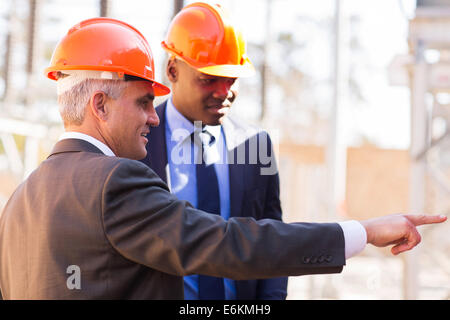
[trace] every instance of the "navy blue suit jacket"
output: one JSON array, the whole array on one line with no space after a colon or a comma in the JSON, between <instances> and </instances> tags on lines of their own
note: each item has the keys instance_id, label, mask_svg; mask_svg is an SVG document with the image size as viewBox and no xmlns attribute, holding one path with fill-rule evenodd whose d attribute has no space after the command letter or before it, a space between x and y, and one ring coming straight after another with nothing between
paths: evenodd
<instances>
[{"instance_id":1,"label":"navy blue suit jacket","mask_svg":"<svg viewBox=\"0 0 450 320\"><path fill-rule=\"evenodd\" d=\"M270 138L265 131L248 130L247 126L238 122L230 117L226 117L222 125L224 130L228 152L228 159L234 160L229 166L230 196L230 217L252 217L257 220L267 218L281 220L282 213L279 196L279 177L276 166ZM165 131L166 121L165 117L166 101L155 109L161 121L159 127L152 128L149 134L149 141L147 145L147 157L141 161L151 167L167 184L167 174L166 167L168 163ZM287 277L255 280L242 280L236 281L236 298L240 300L249 299L285 299L287 294ZM261 152L265 156L270 155L270 161L265 157L254 157ZM261 174L261 170L267 170L275 174Z\"/></svg>"}]
</instances>

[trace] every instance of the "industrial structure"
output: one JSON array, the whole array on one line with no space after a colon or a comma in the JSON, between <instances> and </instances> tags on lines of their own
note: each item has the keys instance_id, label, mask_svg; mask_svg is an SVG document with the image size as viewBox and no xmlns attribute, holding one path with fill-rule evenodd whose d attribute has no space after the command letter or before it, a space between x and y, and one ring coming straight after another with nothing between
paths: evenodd
<instances>
[{"instance_id":1,"label":"industrial structure","mask_svg":"<svg viewBox=\"0 0 450 320\"><path fill-rule=\"evenodd\" d=\"M411 157L410 188L410 211L415 212L441 212L448 213L450 206L449 196L450 192L450 146L449 142L450 118L450 4L443 0L418 0L415 16L410 22L409 35L410 54L412 58L409 68L410 73L411 105L411 140L410 153ZM406 256L404 290L406 298L416 299L419 284L418 256L421 252L411 252ZM443 261L448 254L445 250L436 254L433 258ZM441 266L446 272L450 273L448 261ZM450 249L449 241L442 243L444 249Z\"/></svg>"},{"instance_id":2,"label":"industrial structure","mask_svg":"<svg viewBox=\"0 0 450 320\"><path fill-rule=\"evenodd\" d=\"M409 211L413 213L430 212L448 214L450 210L450 29L450 3L445 0L417 0L417 7L409 22L409 54L397 58L391 71L392 84L409 86L411 94L411 143L409 153ZM13 191L3 185L17 185L41 162L62 131L57 108L48 108L55 94L50 87L37 85L42 77L40 63L49 58L37 36L39 29L43 27L40 18L45 0L9 1L9 7L2 13L3 23L8 31L2 41L5 49L0 54L3 60L0 87L0 180L0 212L7 200L7 194ZM324 208L315 211L322 212L321 220L337 217L336 185L346 185L336 173L340 167L336 136L336 118L339 113L339 84L340 78L338 49L339 33L339 3L346 0L336 0L337 6L336 16L335 99L330 122L330 143L322 150L313 150L313 160L303 158L309 149L299 148L302 158L297 161L308 164L308 172L304 176L314 176L310 183L331 179L327 189L314 184L307 192L327 190ZM445 226L437 230L439 239L444 239L437 248L418 249L404 256L404 264L402 296L406 299L417 299L422 285L420 278L420 257L425 254L450 278L450 240L445 240ZM321 203L306 196L294 198L286 194L287 207L298 208L306 205L297 203L308 199L307 207ZM279 147L281 162L288 162L297 156L281 140ZM98 16L110 15L111 0L98 0ZM183 1L173 1L173 14L183 7ZM25 71L23 77L13 71L19 66ZM264 63L260 77L267 77ZM17 3L22 4L27 10L19 10ZM446 283L448 295L450 299L450 284ZM262 90L268 85L262 80ZM287 181L290 187L294 186L293 181ZM294 169L292 164L286 170ZM261 114L265 111L263 106Z\"/></svg>"}]
</instances>

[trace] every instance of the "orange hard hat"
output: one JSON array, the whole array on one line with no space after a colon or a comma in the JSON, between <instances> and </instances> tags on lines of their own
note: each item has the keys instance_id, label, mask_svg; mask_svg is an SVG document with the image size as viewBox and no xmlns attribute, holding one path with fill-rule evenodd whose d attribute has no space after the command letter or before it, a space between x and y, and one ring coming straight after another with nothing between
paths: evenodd
<instances>
[{"instance_id":1,"label":"orange hard hat","mask_svg":"<svg viewBox=\"0 0 450 320\"><path fill-rule=\"evenodd\" d=\"M154 94L158 96L170 93L170 89L154 80L155 72L153 54L147 41L141 33L133 27L121 21L109 18L93 18L81 22L71 28L58 44L53 53L49 67L44 71L48 78L57 80L57 73L66 70L90 70L116 72L121 79L126 75L137 77L149 81L153 83Z\"/></svg>"},{"instance_id":2,"label":"orange hard hat","mask_svg":"<svg viewBox=\"0 0 450 320\"><path fill-rule=\"evenodd\" d=\"M186 6L175 16L170 25L165 39L162 43L162 47L171 54L181 59L194 68L203 73L211 75L226 77L243 77L252 75L254 72L254 68L246 53L246 44L241 32L234 26L227 12L219 5L210 5L205 3L197 2Z\"/></svg>"}]
</instances>

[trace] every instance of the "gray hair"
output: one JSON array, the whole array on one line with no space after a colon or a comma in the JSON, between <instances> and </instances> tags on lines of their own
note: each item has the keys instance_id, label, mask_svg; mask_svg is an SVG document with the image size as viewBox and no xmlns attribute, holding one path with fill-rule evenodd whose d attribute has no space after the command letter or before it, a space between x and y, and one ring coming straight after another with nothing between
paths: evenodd
<instances>
[{"instance_id":1,"label":"gray hair","mask_svg":"<svg viewBox=\"0 0 450 320\"><path fill-rule=\"evenodd\" d=\"M65 125L80 125L84 122L86 108L92 95L96 91L101 91L115 100L120 97L124 89L128 86L128 82L121 80L90 79L86 79L72 87L71 89L64 92L58 96L59 111Z\"/></svg>"}]
</instances>

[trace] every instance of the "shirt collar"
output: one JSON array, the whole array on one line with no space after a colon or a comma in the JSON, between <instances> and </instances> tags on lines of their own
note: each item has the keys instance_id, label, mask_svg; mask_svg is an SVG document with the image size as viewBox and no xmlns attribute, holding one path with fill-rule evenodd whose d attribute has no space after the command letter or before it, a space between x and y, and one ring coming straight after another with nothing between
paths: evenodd
<instances>
[{"instance_id":1,"label":"shirt collar","mask_svg":"<svg viewBox=\"0 0 450 320\"><path fill-rule=\"evenodd\" d=\"M96 139L91 136L78 132L65 132L60 136L59 141L66 139L78 139L86 141L92 144L102 151L105 155L110 156L116 156L112 150L106 145L100 141Z\"/></svg>"},{"instance_id":2,"label":"shirt collar","mask_svg":"<svg viewBox=\"0 0 450 320\"><path fill-rule=\"evenodd\" d=\"M220 139L221 131L221 125L217 125L215 126L205 126L205 128L211 135L215 137L215 141L218 141L219 137Z\"/></svg>"},{"instance_id":3,"label":"shirt collar","mask_svg":"<svg viewBox=\"0 0 450 320\"><path fill-rule=\"evenodd\" d=\"M168 127L171 133L178 129L185 129L180 131L181 139L180 141L184 140L188 136L193 132L195 128L193 123L183 116L176 108L173 103L172 98L170 98L167 102L166 116L167 122ZM221 125L211 126L208 125L204 127L209 133L215 137L216 141L220 138L221 132Z\"/></svg>"},{"instance_id":4,"label":"shirt collar","mask_svg":"<svg viewBox=\"0 0 450 320\"><path fill-rule=\"evenodd\" d=\"M171 133L172 133L176 130L182 129L179 134L182 141L194 131L194 125L179 112L175 107L173 103L172 98L170 98L167 103L166 116L168 128Z\"/></svg>"}]
</instances>

